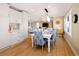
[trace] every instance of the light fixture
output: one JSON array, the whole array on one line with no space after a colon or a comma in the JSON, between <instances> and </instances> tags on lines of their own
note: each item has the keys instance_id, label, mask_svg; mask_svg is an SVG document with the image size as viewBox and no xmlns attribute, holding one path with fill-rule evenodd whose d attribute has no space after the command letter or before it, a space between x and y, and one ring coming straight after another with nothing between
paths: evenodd
<instances>
[{"instance_id":1,"label":"light fixture","mask_svg":"<svg viewBox=\"0 0 79 59\"><path fill-rule=\"evenodd\" d=\"M33 12L35 10L33 9L29 10Z\"/></svg>"},{"instance_id":2,"label":"light fixture","mask_svg":"<svg viewBox=\"0 0 79 59\"><path fill-rule=\"evenodd\" d=\"M38 29L39 27L39 23L37 21L36 26Z\"/></svg>"},{"instance_id":3,"label":"light fixture","mask_svg":"<svg viewBox=\"0 0 79 59\"><path fill-rule=\"evenodd\" d=\"M47 16L47 21L50 22L50 18L51 17Z\"/></svg>"},{"instance_id":4,"label":"light fixture","mask_svg":"<svg viewBox=\"0 0 79 59\"><path fill-rule=\"evenodd\" d=\"M48 16L48 12L47 8L44 8L44 9L46 13L46 18L49 23L50 21L50 17Z\"/></svg>"},{"instance_id":5,"label":"light fixture","mask_svg":"<svg viewBox=\"0 0 79 59\"><path fill-rule=\"evenodd\" d=\"M53 6L49 5L46 7L50 8Z\"/></svg>"},{"instance_id":6,"label":"light fixture","mask_svg":"<svg viewBox=\"0 0 79 59\"><path fill-rule=\"evenodd\" d=\"M48 11L45 7L44 11L45 10L47 14L48 12Z\"/></svg>"}]
</instances>

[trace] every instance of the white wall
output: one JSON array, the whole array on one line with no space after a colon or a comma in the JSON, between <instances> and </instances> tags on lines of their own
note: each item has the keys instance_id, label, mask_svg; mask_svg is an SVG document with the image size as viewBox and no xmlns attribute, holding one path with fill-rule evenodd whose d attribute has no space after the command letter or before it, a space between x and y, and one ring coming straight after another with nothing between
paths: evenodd
<instances>
[{"instance_id":1,"label":"white wall","mask_svg":"<svg viewBox=\"0 0 79 59\"><path fill-rule=\"evenodd\" d=\"M14 14L13 17L15 17L11 19L10 17L10 10L8 5L4 3L4 4L2 4L0 3L0 49L2 49L20 42L24 40L25 38L27 38L28 35L28 14L27 13L22 13L21 15L20 13L17 15ZM20 30L16 30L16 31L10 32L8 30L9 29L9 24L10 22L16 22L17 21L18 22L22 25L20 26ZM19 17L19 14L20 14L20 17ZM13 20L16 20L16 21ZM12 12L12 11L11 11ZM17 12L18 13L18 12ZM15 16L14 15L15 15ZM16 18L17 17L17 18Z\"/></svg>"},{"instance_id":2,"label":"white wall","mask_svg":"<svg viewBox=\"0 0 79 59\"><path fill-rule=\"evenodd\" d=\"M0 49L4 48L5 47L9 46L10 42L9 44L9 39L8 26L9 21L8 18L8 5L4 4L1 4L0 2Z\"/></svg>"},{"instance_id":3,"label":"white wall","mask_svg":"<svg viewBox=\"0 0 79 59\"><path fill-rule=\"evenodd\" d=\"M72 18L70 19L71 21L71 27L72 25L71 30L72 34L71 32L72 36L70 36L66 31L65 34L65 38L69 44L75 54L75 55L79 55L79 8L79 4L73 4L70 10L71 12L72 10L71 14L72 16L71 16ZM78 21L75 25L73 22L73 16L74 14L77 14L78 16ZM70 15L69 13L68 11L68 15Z\"/></svg>"},{"instance_id":4,"label":"white wall","mask_svg":"<svg viewBox=\"0 0 79 59\"><path fill-rule=\"evenodd\" d=\"M60 17L54 17L53 20L53 28L57 30L57 33L61 33L62 34L63 33L64 25L64 17L62 16L58 16ZM57 20L59 23L60 24L57 24Z\"/></svg>"}]
</instances>

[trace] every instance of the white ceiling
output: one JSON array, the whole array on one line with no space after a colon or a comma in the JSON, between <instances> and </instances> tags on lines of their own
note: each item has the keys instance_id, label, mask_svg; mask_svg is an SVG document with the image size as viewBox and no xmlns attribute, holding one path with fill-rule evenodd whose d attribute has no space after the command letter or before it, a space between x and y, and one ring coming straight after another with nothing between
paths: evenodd
<instances>
[{"instance_id":1,"label":"white ceiling","mask_svg":"<svg viewBox=\"0 0 79 59\"><path fill-rule=\"evenodd\" d=\"M33 19L37 20L41 18L40 17L45 15L45 11L44 8L47 8L49 12L48 11L48 15L52 17L63 16L65 15L71 6L73 4L69 3L71 4L67 3L14 3L10 4L20 9L28 11L33 17Z\"/></svg>"}]
</instances>

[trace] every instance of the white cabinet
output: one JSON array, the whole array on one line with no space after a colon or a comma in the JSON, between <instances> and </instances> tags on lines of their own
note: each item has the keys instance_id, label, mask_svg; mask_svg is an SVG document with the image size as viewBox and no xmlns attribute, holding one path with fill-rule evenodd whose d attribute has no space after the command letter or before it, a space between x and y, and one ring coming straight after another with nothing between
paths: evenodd
<instances>
[{"instance_id":1,"label":"white cabinet","mask_svg":"<svg viewBox=\"0 0 79 59\"><path fill-rule=\"evenodd\" d=\"M15 10L11 9L8 11L10 12L9 15L9 23L14 24L19 24L19 29L13 29L10 34L10 38L11 42L10 40L11 45L17 44L18 43L24 40L28 35L28 14L23 12L19 12ZM17 26L12 26L15 27Z\"/></svg>"},{"instance_id":2,"label":"white cabinet","mask_svg":"<svg viewBox=\"0 0 79 59\"><path fill-rule=\"evenodd\" d=\"M22 15L23 17L22 12L19 12L15 10L11 9L8 11L10 12L9 15L9 21L12 23L22 23Z\"/></svg>"}]
</instances>

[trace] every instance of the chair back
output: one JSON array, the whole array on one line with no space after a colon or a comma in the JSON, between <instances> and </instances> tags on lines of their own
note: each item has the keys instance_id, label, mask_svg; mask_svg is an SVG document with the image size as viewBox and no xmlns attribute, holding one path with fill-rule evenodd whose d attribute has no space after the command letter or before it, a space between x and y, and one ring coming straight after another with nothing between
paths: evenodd
<instances>
[{"instance_id":1,"label":"chair back","mask_svg":"<svg viewBox=\"0 0 79 59\"><path fill-rule=\"evenodd\" d=\"M44 41L43 36L41 31L35 31L35 36L34 34L35 39L34 37L35 42L34 40L35 44L40 45L42 46L44 43Z\"/></svg>"},{"instance_id":2,"label":"chair back","mask_svg":"<svg viewBox=\"0 0 79 59\"><path fill-rule=\"evenodd\" d=\"M51 40L54 40L52 41L56 40L56 31L52 31L51 38Z\"/></svg>"}]
</instances>

